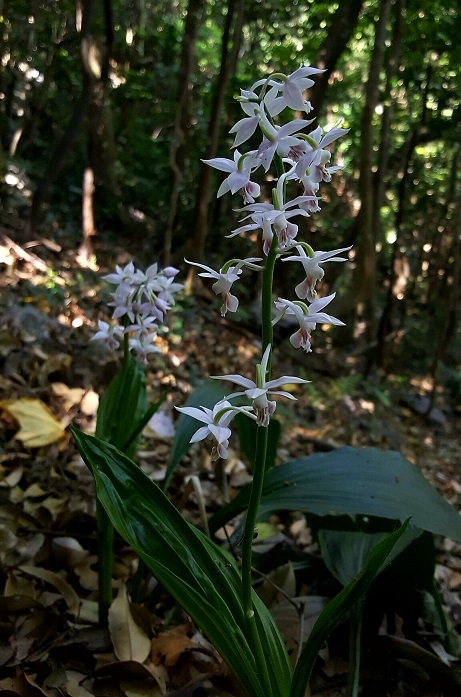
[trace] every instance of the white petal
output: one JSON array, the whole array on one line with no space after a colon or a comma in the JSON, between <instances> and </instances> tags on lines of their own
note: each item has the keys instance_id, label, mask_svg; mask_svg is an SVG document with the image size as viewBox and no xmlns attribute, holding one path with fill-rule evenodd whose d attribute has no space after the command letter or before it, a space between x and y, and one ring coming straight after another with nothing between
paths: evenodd
<instances>
[{"instance_id":1,"label":"white petal","mask_svg":"<svg viewBox=\"0 0 461 697\"><path fill-rule=\"evenodd\" d=\"M203 160L201 161L216 169L230 173L235 171L236 167L235 162L229 159L225 158L212 158L214 159Z\"/></svg>"},{"instance_id":2,"label":"white petal","mask_svg":"<svg viewBox=\"0 0 461 697\"><path fill-rule=\"evenodd\" d=\"M268 382L267 382L265 386L266 388L272 390L274 388L287 384L305 384L310 382L306 380L295 376L283 376L279 378Z\"/></svg>"},{"instance_id":3,"label":"white petal","mask_svg":"<svg viewBox=\"0 0 461 697\"><path fill-rule=\"evenodd\" d=\"M203 409L201 409L194 407L189 407L184 407L176 407L175 406L176 410L204 423L210 423L212 420L212 413L210 409L206 409L206 413Z\"/></svg>"},{"instance_id":4,"label":"white petal","mask_svg":"<svg viewBox=\"0 0 461 697\"><path fill-rule=\"evenodd\" d=\"M192 437L190 441L190 443L194 443L203 440L208 436L210 432L208 426L204 426L204 427L199 428Z\"/></svg>"},{"instance_id":5,"label":"white petal","mask_svg":"<svg viewBox=\"0 0 461 697\"><path fill-rule=\"evenodd\" d=\"M248 388L246 389L256 387L255 383L249 379L243 376L236 374L227 374L229 375L209 376L213 379L227 380L243 387Z\"/></svg>"}]
</instances>

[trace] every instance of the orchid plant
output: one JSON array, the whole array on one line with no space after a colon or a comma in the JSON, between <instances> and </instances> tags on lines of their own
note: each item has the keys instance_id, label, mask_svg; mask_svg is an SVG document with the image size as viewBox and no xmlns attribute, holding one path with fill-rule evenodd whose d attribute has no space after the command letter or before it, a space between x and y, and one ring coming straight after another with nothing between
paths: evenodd
<instances>
[{"instance_id":1,"label":"orchid plant","mask_svg":"<svg viewBox=\"0 0 461 697\"><path fill-rule=\"evenodd\" d=\"M112 324L98 319L98 330L91 340L103 342L110 351L118 350L123 342L123 359L122 368L103 396L98 410L96 436L111 443L130 457L134 455L138 437L162 402L163 398L148 408L145 374L144 368L150 354L160 352L155 342L160 324L175 302L174 296L184 287L175 281L178 270L173 267L160 268L156 262L144 272L130 262L123 268L117 266L116 271L103 277L105 281L115 286L109 306L113 308L112 318L117 321ZM114 528L102 505L97 501L97 515L99 538L99 619L102 624L106 623L112 596L113 540Z\"/></svg>"},{"instance_id":2,"label":"orchid plant","mask_svg":"<svg viewBox=\"0 0 461 697\"><path fill-rule=\"evenodd\" d=\"M308 380L294 375L272 376L273 328L284 316L293 320L292 346L311 353L312 335L318 324L344 325L342 321L324 311L336 294L318 297L316 285L323 277L325 263L346 261L347 246L331 251L314 250L301 236L296 219L308 217L320 211L320 184L329 181L340 166L331 164L330 145L348 132L339 123L326 132L319 126L306 133L313 120L295 118L279 126L278 117L285 109L311 113L312 105L303 98L319 69L304 65L288 75L276 73L258 81L238 96L244 115L231 130L234 137L232 158L212 158L206 164L226 174L217 194L243 195L240 224L228 237L237 237L259 232L261 253L258 257L228 259L217 271L202 263L192 262L202 277L214 280L212 290L222 299L221 314L238 311L239 301L233 290L248 269L262 274L261 316L262 320L261 357L256 366L254 379L236 374L212 376L214 380L233 383L238 389L213 403L177 406L182 418L199 422L189 439L192 444L210 438L212 459L227 458L233 420L238 414L257 425L253 476L245 517L241 556L238 560L184 520L163 491L136 467L131 459L136 439L156 405L147 411L142 365L130 352L145 360L154 349L151 339L180 286L174 280L176 269L159 270L155 264L143 274L130 264L105 278L118 286L113 294L114 318L125 320L123 329L101 322L95 339L104 339L112 349L124 338L125 356L123 369L102 399L95 438L75 431L76 443L95 477L101 515L129 541L147 567L201 627L236 675L244 692L251 697L304 697L315 658L327 636L365 592L404 528L375 546L364 569L323 612L301 652L294 673L282 639L274 621L252 587L253 539L266 472L269 424L279 398L296 399L284 385L302 385ZM272 296L276 263L294 262L303 274L292 299ZM259 200L262 186L255 181L255 172L266 173L273 167L275 183L269 200ZM262 138L257 148L242 153L240 148L259 133Z\"/></svg>"}]
</instances>

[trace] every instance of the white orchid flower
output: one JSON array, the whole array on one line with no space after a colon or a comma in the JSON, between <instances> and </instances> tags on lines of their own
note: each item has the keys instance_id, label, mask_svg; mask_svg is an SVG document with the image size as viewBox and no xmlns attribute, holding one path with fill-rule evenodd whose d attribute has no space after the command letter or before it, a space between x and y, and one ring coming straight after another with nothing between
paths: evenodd
<instances>
[{"instance_id":1,"label":"white orchid flower","mask_svg":"<svg viewBox=\"0 0 461 697\"><path fill-rule=\"evenodd\" d=\"M273 235L275 231L278 238L278 244L280 249L284 249L292 245L298 230L298 226L287 221L297 215L308 217L309 213L304 209L300 207L292 208L294 206L298 206L303 202L303 197L298 197L277 208L272 204L265 202L260 202L246 206L242 211L247 211L250 213L242 219L241 222L249 218L254 222L248 223L232 231L227 237L231 238L237 235L250 230L262 229L263 247L264 254L268 254L272 244Z\"/></svg>"},{"instance_id":2,"label":"white orchid flower","mask_svg":"<svg viewBox=\"0 0 461 697\"><path fill-rule=\"evenodd\" d=\"M304 303L300 301L293 302L280 297L275 304L280 313L271 321L274 325L285 315L293 315L299 324L299 329L290 336L290 342L294 348L302 348L307 353L312 351L310 341L311 337L311 333L316 327L316 323L331 324L341 326L346 326L342 321L321 311L327 305L334 299L336 292L330 295L316 300L308 306Z\"/></svg>"},{"instance_id":3,"label":"white orchid flower","mask_svg":"<svg viewBox=\"0 0 461 697\"><path fill-rule=\"evenodd\" d=\"M294 110L310 112L312 109L311 103L304 100L303 94L304 90L308 89L314 85L314 81L307 76L323 73L325 70L320 69L308 66L301 66L282 81L282 96L286 105L290 108Z\"/></svg>"},{"instance_id":4,"label":"white orchid flower","mask_svg":"<svg viewBox=\"0 0 461 697\"><path fill-rule=\"evenodd\" d=\"M210 376L214 379L223 380L227 380L243 387L245 391L233 393L229 395L228 399L241 396L245 396L252 401L252 406L258 426L268 427L271 414L273 414L276 408L276 402L268 399L268 395L277 395L286 397L292 400L296 399L291 393L276 389L288 383L296 384L307 383L308 381L295 376L283 376L277 379L266 381L267 369L272 345L268 344L262 358L261 363L256 366L256 381L253 381L243 376L236 374L232 374L216 376Z\"/></svg>"},{"instance_id":5,"label":"white orchid flower","mask_svg":"<svg viewBox=\"0 0 461 697\"><path fill-rule=\"evenodd\" d=\"M224 179L219 188L217 194L218 198L229 191L233 194L242 189L245 203L254 203L255 197L259 196L260 188L258 184L251 181L251 175L253 171L259 167L260 161L256 154L256 150L243 155L237 150L234 151L234 160L223 158L214 158L207 160L203 160L203 162L220 171L228 172L229 176Z\"/></svg>"},{"instance_id":6,"label":"white orchid flower","mask_svg":"<svg viewBox=\"0 0 461 697\"><path fill-rule=\"evenodd\" d=\"M138 274L134 266L133 262L130 262L123 268L116 264L116 269L115 273L106 274L102 278L108 282L115 285L119 285L123 283L131 284L137 282Z\"/></svg>"},{"instance_id":7,"label":"white orchid flower","mask_svg":"<svg viewBox=\"0 0 461 697\"><path fill-rule=\"evenodd\" d=\"M123 329L118 325L112 325L102 320L98 320L98 330L94 336L89 340L94 341L103 341L109 350L117 350L120 346L120 341L123 334Z\"/></svg>"},{"instance_id":8,"label":"white orchid flower","mask_svg":"<svg viewBox=\"0 0 461 697\"><path fill-rule=\"evenodd\" d=\"M177 411L185 414L205 424L197 430L191 438L190 443L199 442L210 436L217 442L212 450L212 460L214 461L220 458L226 459L228 455L228 448L231 431L229 424L235 415L243 410L243 408L233 406L228 400L224 399L219 402L211 409L204 407L175 407Z\"/></svg>"},{"instance_id":9,"label":"white orchid flower","mask_svg":"<svg viewBox=\"0 0 461 697\"><path fill-rule=\"evenodd\" d=\"M259 117L260 121L261 129L265 137L257 152L264 170L267 172L276 153L282 157L287 157L290 152L295 148L301 149L301 152L305 152L308 147L303 139L297 137L300 130L311 123L312 121L300 119L296 119L282 126L273 125L269 120L265 112L264 108L261 108Z\"/></svg>"},{"instance_id":10,"label":"white orchid flower","mask_svg":"<svg viewBox=\"0 0 461 697\"><path fill-rule=\"evenodd\" d=\"M301 182L306 177L313 183L317 183L321 181L331 182L331 174L339 169L339 166L327 167L331 157L330 151L324 149L350 130L335 126L323 136L323 129L319 126L305 137L308 147L304 155L298 159L296 167L296 173Z\"/></svg>"},{"instance_id":11,"label":"white orchid flower","mask_svg":"<svg viewBox=\"0 0 461 697\"><path fill-rule=\"evenodd\" d=\"M261 100L252 88L249 90L241 90L241 94L238 100L247 117L240 120L228 131L232 134L236 133L233 147L237 147L249 139L254 133L260 122ZM275 116L281 112L285 106L283 99L278 97L279 90L274 87L268 91L264 97L265 108L271 116ZM255 83L253 87L257 87L259 83Z\"/></svg>"},{"instance_id":12,"label":"white orchid flower","mask_svg":"<svg viewBox=\"0 0 461 697\"><path fill-rule=\"evenodd\" d=\"M313 252L313 256L309 256L302 245L297 245L298 256L283 257L282 261L298 261L302 263L306 278L294 288L299 299L306 299L311 303L315 301L317 296L315 289L316 282L324 277L324 271L320 264L328 262L345 262L348 258L338 257L334 255L348 251L353 247L351 246L334 250L328 252L320 251Z\"/></svg>"},{"instance_id":13,"label":"white orchid flower","mask_svg":"<svg viewBox=\"0 0 461 697\"><path fill-rule=\"evenodd\" d=\"M221 315L225 316L227 311L236 312L239 306L239 302L238 298L230 293L231 286L240 278L243 268L248 268L254 270L261 270L261 266L257 266L257 262L263 261L261 258L249 258L242 260L232 260L224 265L218 272L207 266L196 262L185 260L188 263L204 270L203 272L198 274L200 277L216 279L215 283L211 286L216 295L220 295L223 301L221 308Z\"/></svg>"}]
</instances>

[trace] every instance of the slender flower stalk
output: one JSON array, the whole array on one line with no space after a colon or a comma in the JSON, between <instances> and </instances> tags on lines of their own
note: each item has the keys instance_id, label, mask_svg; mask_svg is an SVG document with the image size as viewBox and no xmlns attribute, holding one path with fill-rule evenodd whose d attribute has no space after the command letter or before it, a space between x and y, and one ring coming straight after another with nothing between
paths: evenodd
<instances>
[{"instance_id":1,"label":"slender flower stalk","mask_svg":"<svg viewBox=\"0 0 461 697\"><path fill-rule=\"evenodd\" d=\"M255 380L235 373L213 377L235 383L241 390L230 394L213 408L182 407L178 410L204 424L192 436L191 443L211 437L213 441L212 458L227 457L233 417L238 413L257 422L257 431L253 476L245 522L241 558L242 592L248 635L253 638L254 657L264 687L271 692L267 667L258 636L253 601L252 578L252 545L264 480L270 419L276 410L277 402L269 397L296 398L280 388L287 383L302 384L309 381L297 376L283 376L272 380L273 326L285 316L299 326L290 337L291 344L307 353L311 351L311 334L319 323L342 325L342 321L322 311L335 297L334 293L324 298L317 297L316 283L324 278L323 263L347 260L337 255L348 251L350 246L332 251L316 251L306 242L299 239L300 231L295 219L307 217L319 211L319 191L321 182L329 182L338 165L330 165L331 153L327 148L347 131L338 125L325 133L320 126L308 134L304 131L313 121L305 119L294 119L278 125L277 116L287 108L311 113L312 105L304 99L304 90L314 85L311 77L323 71L309 66L302 66L288 75L277 73L257 81L247 90L242 90L239 100L245 116L231 128L230 133L235 134L233 158L216 158L206 161L209 165L228 174L219 187L218 195L242 193L244 206L238 210L243 216L239 225L227 237L245 236L249 233L261 233L262 258L236 259L227 262L218 271L199 263L189 262L201 269L200 276L213 279L213 291L222 298L221 314L238 311L239 298L229 291L241 277L244 270L262 270L261 320L262 324L261 359L257 365ZM305 276L294 290L297 299L273 298L274 265L279 261L300 263ZM261 191L253 178L258 167L267 172L272 166L275 170L276 184L272 191L272 202L255 200ZM259 130L262 136L259 148L242 154L238 149ZM287 194L289 185L303 187L292 198ZM241 399L247 399L250 404L240 406Z\"/></svg>"},{"instance_id":2,"label":"slender flower stalk","mask_svg":"<svg viewBox=\"0 0 461 697\"><path fill-rule=\"evenodd\" d=\"M147 407L145 370L142 364L151 353L159 351L154 342L159 325L163 321L164 315L174 304L174 296L183 286L173 281L179 270L172 267L161 269L154 263L144 272L135 268L131 261L124 268L117 266L115 272L104 276L105 280L116 286L112 294L113 319L121 322L112 324L99 319L98 330L91 340L103 341L110 351L118 350L123 343L123 360L121 368L100 401L95 435L102 440L109 442L127 455L133 457L139 435L160 403ZM98 556L99 618L101 624L106 626L110 604L112 600L113 551L114 529L103 505L97 500L97 516L99 552ZM144 567L141 560L139 578Z\"/></svg>"}]
</instances>

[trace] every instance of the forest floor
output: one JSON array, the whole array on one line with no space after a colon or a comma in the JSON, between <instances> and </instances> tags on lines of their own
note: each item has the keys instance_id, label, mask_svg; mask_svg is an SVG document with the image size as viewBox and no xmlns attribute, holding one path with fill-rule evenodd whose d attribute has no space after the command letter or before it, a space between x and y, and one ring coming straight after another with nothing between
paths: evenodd
<instances>
[{"instance_id":1,"label":"forest floor","mask_svg":"<svg viewBox=\"0 0 461 697\"><path fill-rule=\"evenodd\" d=\"M0 690L10 695L87 697L93 695L138 697L171 693L182 697L237 694L225 666L195 626L173 603L163 596L148 600L151 586L145 588L145 603L130 605L125 593L137 561L134 554L119 538L116 543L114 623L106 630L97 623L97 542L93 483L70 436L69 424L93 432L99 397L117 370L117 360L91 339L98 318L107 319L108 294L100 275L131 259L126 251L98 250L98 270L79 264L74 253L49 240L15 243L13 233L3 228L0 240L0 358L0 547L2 596L0 600ZM417 465L448 502L459 508L461 491L461 415L442 391L437 394L436 407L429 419L421 414L427 383L424 375L387 375L385 383L366 382L360 373L360 354L328 347L330 333L320 331L313 355L295 354L286 339L281 341L275 365L279 375L306 371L313 384L296 391L297 403L277 410L284 427L278 454L279 461L345 445L397 450ZM175 405L183 404L195 384L209 375L235 372L252 376L259 339L247 325L221 319L211 296L205 290L198 298L186 297L171 314L170 330L160 338L161 352L148 365L148 385L153 400L168 388L164 422L157 421L143 433L138 455L139 464L156 480L162 480L168 459ZM394 613L394 633L380 660L374 655L364 660L363 695L401 697L461 694L457 661L444 650L443 643L427 616L419 618L417 636L407 639L398 613ZM184 478L194 473L199 477L209 513L215 511L222 497L206 447L195 446L177 469L169 492L190 519L201 524L194 493L184 497ZM461 544L438 538L436 575L445 611L455 633L461 628ZM311 693L331 697L345 695L347 656L340 638L322 652ZM298 515L270 521L286 539L315 555L318 550L304 519ZM226 472L231 497L250 477L233 441ZM327 587L327 581L296 590L298 596ZM121 642L113 629L116 622L129 628ZM146 635L151 642L147 657L144 650Z\"/></svg>"}]
</instances>

